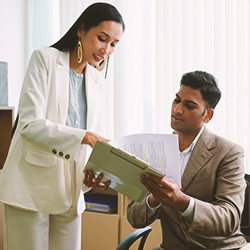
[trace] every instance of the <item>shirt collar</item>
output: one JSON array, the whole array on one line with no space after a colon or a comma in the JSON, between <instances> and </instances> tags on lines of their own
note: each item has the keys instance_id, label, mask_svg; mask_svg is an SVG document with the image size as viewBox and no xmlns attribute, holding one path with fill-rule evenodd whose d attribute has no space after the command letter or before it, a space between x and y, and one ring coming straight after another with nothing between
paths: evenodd
<instances>
[{"instance_id":1,"label":"shirt collar","mask_svg":"<svg viewBox=\"0 0 250 250\"><path fill-rule=\"evenodd\" d=\"M202 128L197 135L193 141L188 148L187 148L183 151L180 153L187 153L192 152L193 149L195 145L198 140L204 129L204 125L203 124Z\"/></svg>"}]
</instances>

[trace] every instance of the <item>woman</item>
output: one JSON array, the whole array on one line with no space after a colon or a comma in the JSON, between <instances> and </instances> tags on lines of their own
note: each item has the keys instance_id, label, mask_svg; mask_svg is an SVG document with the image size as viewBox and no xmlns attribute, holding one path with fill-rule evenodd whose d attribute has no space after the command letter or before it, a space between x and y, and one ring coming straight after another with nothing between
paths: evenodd
<instances>
[{"instance_id":1,"label":"woman","mask_svg":"<svg viewBox=\"0 0 250 250\"><path fill-rule=\"evenodd\" d=\"M99 186L106 190L110 183L101 183L101 174L95 179L91 172L83 174L84 165L91 151L97 140L109 141L99 135L101 127L100 118L101 101L104 89L103 78L96 68L99 68L99 64L105 64L107 59L114 51L123 33L125 26L121 16L114 6L106 3L95 3L87 8L64 36L56 43L49 48L40 49L33 53L26 73L21 94L19 110L19 120L0 179L0 201L4 203L4 248L13 250L62 249L81 250L81 215L85 208L84 198L82 190L82 180L85 185L85 190Z\"/></svg>"}]
</instances>

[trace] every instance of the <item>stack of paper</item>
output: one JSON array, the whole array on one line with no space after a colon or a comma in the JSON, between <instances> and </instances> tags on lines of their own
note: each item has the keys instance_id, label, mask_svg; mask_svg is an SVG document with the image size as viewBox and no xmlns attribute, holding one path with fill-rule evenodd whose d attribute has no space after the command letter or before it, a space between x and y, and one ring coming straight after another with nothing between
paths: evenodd
<instances>
[{"instance_id":1,"label":"stack of paper","mask_svg":"<svg viewBox=\"0 0 250 250\"><path fill-rule=\"evenodd\" d=\"M104 174L103 181L111 180L110 188L111 188L138 202L142 201L149 193L143 184L140 183L140 175L143 174L150 173L161 178L165 176L174 180L180 188L181 187L179 155L178 146L178 135L154 134L141 134L124 137L113 141L108 144L104 142L98 141L95 145L84 170L93 170L96 176L101 173Z\"/></svg>"}]
</instances>

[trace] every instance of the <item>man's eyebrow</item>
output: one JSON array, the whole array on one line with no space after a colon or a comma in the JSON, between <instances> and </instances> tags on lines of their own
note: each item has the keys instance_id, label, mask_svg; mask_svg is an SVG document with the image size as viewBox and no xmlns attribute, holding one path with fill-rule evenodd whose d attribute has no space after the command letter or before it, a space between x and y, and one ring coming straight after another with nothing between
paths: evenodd
<instances>
[{"instance_id":1,"label":"man's eyebrow","mask_svg":"<svg viewBox=\"0 0 250 250\"><path fill-rule=\"evenodd\" d=\"M191 103L195 105L197 105L199 104L195 102L190 100L183 100L184 102ZM181 99L179 95L176 93L176 96L180 99Z\"/></svg>"},{"instance_id":2,"label":"man's eyebrow","mask_svg":"<svg viewBox=\"0 0 250 250\"><path fill-rule=\"evenodd\" d=\"M101 32L101 33L108 37L109 39L110 37L106 32L102 31ZM119 39L114 40L118 42L119 42Z\"/></svg>"}]
</instances>

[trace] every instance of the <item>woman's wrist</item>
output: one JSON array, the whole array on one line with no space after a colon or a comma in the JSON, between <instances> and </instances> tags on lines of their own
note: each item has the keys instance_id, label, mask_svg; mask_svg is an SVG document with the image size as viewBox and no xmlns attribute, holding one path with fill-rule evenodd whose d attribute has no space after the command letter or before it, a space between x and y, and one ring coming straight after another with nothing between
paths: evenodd
<instances>
[{"instance_id":1,"label":"woman's wrist","mask_svg":"<svg viewBox=\"0 0 250 250\"><path fill-rule=\"evenodd\" d=\"M82 140L81 144L86 144L91 146L92 148L95 143L97 139L98 138L94 138L94 134L88 131L87 131L85 135Z\"/></svg>"},{"instance_id":2,"label":"woman's wrist","mask_svg":"<svg viewBox=\"0 0 250 250\"><path fill-rule=\"evenodd\" d=\"M81 144L86 144L92 147L93 148L95 144L98 140L101 141L107 142L107 144L110 140L98 135L95 133L87 131L85 135L82 140Z\"/></svg>"}]
</instances>

